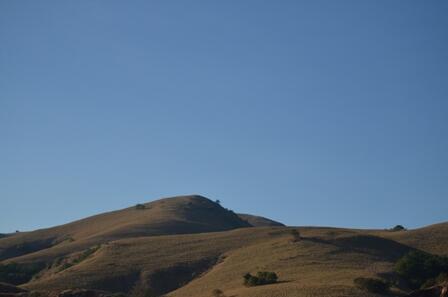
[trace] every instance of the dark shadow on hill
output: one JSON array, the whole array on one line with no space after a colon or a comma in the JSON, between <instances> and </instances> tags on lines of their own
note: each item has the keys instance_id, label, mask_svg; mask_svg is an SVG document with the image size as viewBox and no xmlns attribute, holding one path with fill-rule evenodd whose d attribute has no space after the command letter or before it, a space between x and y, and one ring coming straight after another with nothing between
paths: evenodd
<instances>
[{"instance_id":1,"label":"dark shadow on hill","mask_svg":"<svg viewBox=\"0 0 448 297\"><path fill-rule=\"evenodd\" d=\"M18 285L23 284L27 282L36 274L45 267L45 264L36 262L37 263L26 263L20 264L12 262L13 263L0 264L0 282L9 283L9 284Z\"/></svg>"},{"instance_id":2,"label":"dark shadow on hill","mask_svg":"<svg viewBox=\"0 0 448 297\"><path fill-rule=\"evenodd\" d=\"M5 294L17 294L27 292L26 290L19 287L15 286L11 284L0 282L0 296L2 296Z\"/></svg>"},{"instance_id":3,"label":"dark shadow on hill","mask_svg":"<svg viewBox=\"0 0 448 297\"><path fill-rule=\"evenodd\" d=\"M404 292L408 292L412 290L411 289L406 281L395 272L391 271L392 272L385 272L377 273L377 276L382 279L389 283L395 285L393 286Z\"/></svg>"},{"instance_id":4,"label":"dark shadow on hill","mask_svg":"<svg viewBox=\"0 0 448 297\"><path fill-rule=\"evenodd\" d=\"M121 292L126 292L130 296L140 296L145 297L160 296L184 286L194 279L199 277L212 268L219 260L219 258L207 258L200 261L193 262L179 263L170 267L164 268L154 271L144 272L146 271L135 271L132 273L125 276L103 279L88 286L97 289L105 290L116 293Z\"/></svg>"},{"instance_id":5,"label":"dark shadow on hill","mask_svg":"<svg viewBox=\"0 0 448 297\"><path fill-rule=\"evenodd\" d=\"M162 295L177 289L185 285L194 279L200 276L207 271L217 263L218 258L208 258L197 262L185 263L178 264L174 266L167 268L161 269L153 272L149 275L145 277L147 283L149 288L157 295Z\"/></svg>"},{"instance_id":6,"label":"dark shadow on hill","mask_svg":"<svg viewBox=\"0 0 448 297\"><path fill-rule=\"evenodd\" d=\"M344 252L353 252L364 253L377 258L394 262L409 252L415 249L392 240L370 235L354 235L356 236L343 237L329 240L315 237L309 238L304 238L301 240L305 240L323 244L328 244L336 246L341 249L335 252L337 253Z\"/></svg>"},{"instance_id":7,"label":"dark shadow on hill","mask_svg":"<svg viewBox=\"0 0 448 297\"><path fill-rule=\"evenodd\" d=\"M13 233L0 233L0 239L3 238L13 235Z\"/></svg>"},{"instance_id":8,"label":"dark shadow on hill","mask_svg":"<svg viewBox=\"0 0 448 297\"><path fill-rule=\"evenodd\" d=\"M137 270L127 272L126 274L119 274L98 280L86 287L86 289L96 289L108 291L113 292L128 292L132 290L132 289L139 280L141 272Z\"/></svg>"},{"instance_id":9,"label":"dark shadow on hill","mask_svg":"<svg viewBox=\"0 0 448 297\"><path fill-rule=\"evenodd\" d=\"M50 238L41 239L30 241L26 241L18 243L14 245L9 246L5 248L0 248L0 261L20 256L31 253L48 248L52 247L54 244L55 236ZM8 240L10 237L3 237L4 240Z\"/></svg>"}]
</instances>

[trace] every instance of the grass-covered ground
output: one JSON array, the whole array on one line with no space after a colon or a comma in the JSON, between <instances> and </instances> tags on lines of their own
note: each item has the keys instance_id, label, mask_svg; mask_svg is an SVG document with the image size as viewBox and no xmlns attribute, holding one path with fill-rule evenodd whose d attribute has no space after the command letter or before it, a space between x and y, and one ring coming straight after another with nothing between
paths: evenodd
<instances>
[{"instance_id":1,"label":"grass-covered ground","mask_svg":"<svg viewBox=\"0 0 448 297\"><path fill-rule=\"evenodd\" d=\"M363 230L317 227L246 227L243 221L217 204L199 197L182 197L144 205L144 209L132 208L97 216L55 228L11 236L0 240L0 247L9 248L39 239L48 243L34 246L37 250L3 260L0 265L36 265L43 268L38 273L33 272L32 279L21 286L33 290L56 291L68 288L89 288L117 292L129 292L139 284L156 294L166 294L173 297L210 297L218 288L226 296L250 297L309 296L374 296L355 287L353 280L359 277L391 278L394 264L400 257L412 250L417 249L436 254L448 254L448 223L429 226L421 229L395 232L384 230ZM278 283L251 287L245 286L243 276L247 273L255 274L259 271L273 271L279 276ZM393 294L405 293L405 288L393 288ZM195 234L162 234L191 232ZM50 236L53 240L48 244Z\"/></svg>"}]
</instances>

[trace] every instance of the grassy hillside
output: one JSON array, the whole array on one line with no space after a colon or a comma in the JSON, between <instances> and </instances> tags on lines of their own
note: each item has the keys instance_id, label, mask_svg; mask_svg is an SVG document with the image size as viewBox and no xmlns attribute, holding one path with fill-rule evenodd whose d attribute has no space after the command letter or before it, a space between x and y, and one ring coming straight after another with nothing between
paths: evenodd
<instances>
[{"instance_id":1,"label":"grassy hillside","mask_svg":"<svg viewBox=\"0 0 448 297\"><path fill-rule=\"evenodd\" d=\"M240 219L237 215L206 198L199 196L183 196L179 197L167 198L144 204L116 211L101 214L56 227L29 232L20 233L0 239L0 260L17 257L23 255L32 255L30 259L37 259L46 260L47 254L47 249L52 248L50 258L56 255L63 255L75 251L79 251L90 246L119 239L153 235L197 233L204 232L221 231L250 226L247 222ZM46 251L43 253L35 253L39 251Z\"/></svg>"},{"instance_id":2,"label":"grassy hillside","mask_svg":"<svg viewBox=\"0 0 448 297\"><path fill-rule=\"evenodd\" d=\"M220 289L228 296L323 296L370 296L354 287L353 279L359 277L376 277L389 274L392 270L394 261L417 246L406 245L411 238L418 237L425 228L417 230L397 233L369 230L358 230L327 228L298 228L302 236L301 240L295 240L291 230L297 228L279 227L259 227L257 228L245 228L223 232L134 238L115 241L102 246L83 261L64 270L58 272L57 265L42 272L39 277L27 284L26 288L36 290L58 290L73 287L91 288L119 292L127 292L138 283L146 284L147 288L158 294L166 293L170 296L211 296L213 289ZM261 270L276 271L281 281L277 284L249 288L244 286L242 276L248 272L254 273ZM444 233L447 229L448 223L431 227L434 232ZM448 242L441 242L430 251L434 252L448 248ZM398 237L397 241L386 237Z\"/></svg>"},{"instance_id":3,"label":"grassy hillside","mask_svg":"<svg viewBox=\"0 0 448 297\"><path fill-rule=\"evenodd\" d=\"M448 256L448 223L445 222L410 231L402 232L385 232L379 233L384 237L392 239L402 243L431 253Z\"/></svg>"},{"instance_id":4,"label":"grassy hillside","mask_svg":"<svg viewBox=\"0 0 448 297\"><path fill-rule=\"evenodd\" d=\"M436 254L448 254L448 222L408 231L365 230L318 227L291 227L279 226L251 227L245 220L254 225L276 224L268 219L247 215L240 215L244 220L216 203L199 196L183 196L164 199L136 207L99 215L58 227L15 235L0 240L4 256L10 256L0 262L0 267L12 267L17 274L23 273L30 278L23 281L22 287L32 290L57 292L69 288L81 288L130 293L142 288L157 295L164 294L174 297L209 297L216 288L223 291L226 296L250 297L307 296L379 296L356 289L352 281L358 277L374 277L391 278L395 261L411 250L419 249ZM243 274L274 270L279 275L279 283L247 288L243 284ZM11 256L18 244L32 242L37 251L21 250L18 256Z\"/></svg>"}]
</instances>

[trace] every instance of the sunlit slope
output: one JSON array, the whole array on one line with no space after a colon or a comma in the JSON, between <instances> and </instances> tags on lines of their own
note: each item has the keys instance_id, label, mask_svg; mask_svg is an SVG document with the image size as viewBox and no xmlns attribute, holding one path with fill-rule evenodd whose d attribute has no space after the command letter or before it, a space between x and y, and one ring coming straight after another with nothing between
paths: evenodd
<instances>
[{"instance_id":1,"label":"sunlit slope","mask_svg":"<svg viewBox=\"0 0 448 297\"><path fill-rule=\"evenodd\" d=\"M358 277L389 277L396 260L415 248L438 254L448 254L448 222L408 231L368 230L320 227L286 227L269 219L248 215L238 215L201 196L182 196L158 200L138 207L134 207L95 216L57 227L13 235L0 239L1 266L16 263L21 267L37 269L29 274L31 279L21 283L24 288L57 293L64 289L75 288L98 289L113 292L129 293L133 288L142 286L156 294L166 294L173 297L210 297L214 289L220 289L228 296L248 297L313 296L347 297L372 296L355 288L352 280ZM264 270L277 272L280 283L256 287L244 287L242 275ZM252 225L264 227L248 227Z\"/></svg>"},{"instance_id":2,"label":"sunlit slope","mask_svg":"<svg viewBox=\"0 0 448 297\"><path fill-rule=\"evenodd\" d=\"M422 247L419 238L429 227L436 236L443 233L445 225L441 224L412 231L392 232L369 230L326 228L293 228L300 231L302 238L298 239L288 227L270 227L246 228L222 232L196 234L134 238L115 241L105 245L80 263L61 271L51 268L42 272L40 277L27 284L27 288L43 290L56 290L74 287L92 288L118 292L127 292L138 283L144 283L156 293L166 293L170 296L210 296L213 289L223 290L227 296L269 296L370 296L353 287L353 279L360 276L373 277L390 273L396 260L410 250ZM275 271L281 279L278 284L248 288L243 285L243 275L248 272L254 273L262 270ZM448 242L442 241L437 245L437 249L448 249Z\"/></svg>"},{"instance_id":3,"label":"sunlit slope","mask_svg":"<svg viewBox=\"0 0 448 297\"><path fill-rule=\"evenodd\" d=\"M140 281L151 284L152 288L158 292L167 292L175 289L212 267L222 259L223 255L230 251L262 242L267 238L282 236L287 231L278 231L282 234L276 234L275 230L259 228L245 228L225 232L205 233L189 235L155 236L119 240L104 245L92 255L81 263L62 271L56 269L44 271L39 278L30 282L26 287L34 289L55 290L73 287L92 288L113 291L127 291Z\"/></svg>"},{"instance_id":4,"label":"sunlit slope","mask_svg":"<svg viewBox=\"0 0 448 297\"><path fill-rule=\"evenodd\" d=\"M212 289L220 289L228 296L264 296L269 297L292 296L370 296L364 292L361 292L353 286L353 279L361 276L372 277L391 271L393 263L398 257L407 252L410 248L393 241L363 233L357 230L352 230L321 228L300 228L303 238L296 241L289 231L278 232L276 237L268 237L261 243L233 250L224 261L215 266L206 274L183 287L169 294L169 296L211 296ZM277 284L255 287L244 287L242 276L247 272L253 273L264 270L277 272L281 281Z\"/></svg>"},{"instance_id":5,"label":"sunlit slope","mask_svg":"<svg viewBox=\"0 0 448 297\"><path fill-rule=\"evenodd\" d=\"M249 224L241 219L237 215L206 198L199 196L181 196L179 197L167 198L144 204L144 208L140 209L133 207L101 214L56 227L29 232L20 233L0 239L0 260L26 255L52 248L59 249L62 254L89 246L114 240L134 237L154 235L196 233L203 232L221 231L250 226Z\"/></svg>"},{"instance_id":6,"label":"sunlit slope","mask_svg":"<svg viewBox=\"0 0 448 297\"><path fill-rule=\"evenodd\" d=\"M400 242L425 251L436 254L443 255L448 255L448 222L440 223L417 229L401 232L383 232L379 233L380 235Z\"/></svg>"}]
</instances>

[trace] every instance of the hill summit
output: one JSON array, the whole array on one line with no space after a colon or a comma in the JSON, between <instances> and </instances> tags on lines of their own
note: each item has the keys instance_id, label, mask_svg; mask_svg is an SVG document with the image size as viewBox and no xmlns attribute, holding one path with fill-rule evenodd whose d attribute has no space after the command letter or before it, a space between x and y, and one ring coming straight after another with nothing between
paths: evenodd
<instances>
[{"instance_id":1,"label":"hill summit","mask_svg":"<svg viewBox=\"0 0 448 297\"><path fill-rule=\"evenodd\" d=\"M36 257L42 255L34 253L52 247L56 247L60 255L77 250L81 250L93 244L99 244L118 239L145 236L176 234L186 234L207 232L222 231L245 227L252 227L249 223L230 210L223 207L218 203L199 195L187 195L160 199L155 201L93 216L66 224L50 228L20 233L0 239L0 260L16 257L33 253Z\"/></svg>"}]
</instances>

